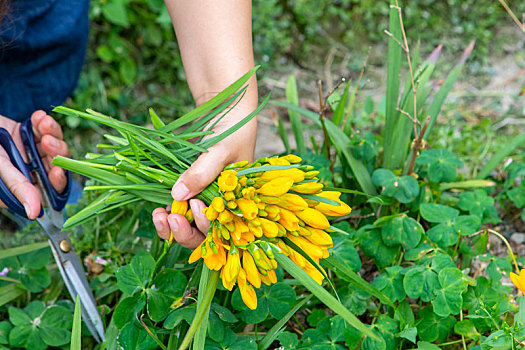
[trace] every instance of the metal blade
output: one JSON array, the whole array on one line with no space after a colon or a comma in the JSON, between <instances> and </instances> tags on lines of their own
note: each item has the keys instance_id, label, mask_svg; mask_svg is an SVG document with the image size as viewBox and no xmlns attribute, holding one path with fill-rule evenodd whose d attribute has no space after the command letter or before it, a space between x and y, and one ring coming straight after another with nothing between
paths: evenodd
<instances>
[{"instance_id":1,"label":"metal blade","mask_svg":"<svg viewBox=\"0 0 525 350\"><path fill-rule=\"evenodd\" d=\"M48 235L53 254L70 295L75 301L78 294L81 303L82 311L82 316L87 326L97 341L100 342L105 341L105 335L104 326L101 318L96 306L96 302L94 298L82 265L66 233L61 231L55 226L47 215L44 215L37 220Z\"/></svg>"}]
</instances>

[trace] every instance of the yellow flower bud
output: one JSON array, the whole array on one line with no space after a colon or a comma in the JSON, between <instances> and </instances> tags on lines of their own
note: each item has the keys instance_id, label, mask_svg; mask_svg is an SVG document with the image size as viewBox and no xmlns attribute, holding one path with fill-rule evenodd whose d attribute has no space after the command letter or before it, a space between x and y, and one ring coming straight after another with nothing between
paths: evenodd
<instances>
[{"instance_id":1,"label":"yellow flower bud","mask_svg":"<svg viewBox=\"0 0 525 350\"><path fill-rule=\"evenodd\" d=\"M300 196L296 194L288 193L286 193L279 197L280 200L278 204L279 206L292 211L297 211L306 209L308 206L307 202Z\"/></svg>"},{"instance_id":2,"label":"yellow flower bud","mask_svg":"<svg viewBox=\"0 0 525 350\"><path fill-rule=\"evenodd\" d=\"M255 198L258 198L263 202L267 204L277 204L280 202L280 198L271 196L266 196L260 195Z\"/></svg>"},{"instance_id":3,"label":"yellow flower bud","mask_svg":"<svg viewBox=\"0 0 525 350\"><path fill-rule=\"evenodd\" d=\"M279 232L278 228L275 222L262 218L258 218L261 223L262 230L265 236L269 238L276 237L278 237L277 236Z\"/></svg>"},{"instance_id":4,"label":"yellow flower bud","mask_svg":"<svg viewBox=\"0 0 525 350\"><path fill-rule=\"evenodd\" d=\"M171 207L171 211L172 215L173 213L181 215L185 215L188 209L188 201L184 200L185 201L181 201L173 200Z\"/></svg>"},{"instance_id":5,"label":"yellow flower bud","mask_svg":"<svg viewBox=\"0 0 525 350\"><path fill-rule=\"evenodd\" d=\"M309 256L317 259L322 258L323 254L323 253L322 249L318 246L312 243L303 237L301 236L295 237L291 235L288 235L288 238L294 243L298 246Z\"/></svg>"},{"instance_id":6,"label":"yellow flower bud","mask_svg":"<svg viewBox=\"0 0 525 350\"><path fill-rule=\"evenodd\" d=\"M289 177L280 177L272 180L262 186L257 192L262 195L273 196L278 197L288 192L288 190L292 187L293 183L293 179Z\"/></svg>"},{"instance_id":7,"label":"yellow flower bud","mask_svg":"<svg viewBox=\"0 0 525 350\"><path fill-rule=\"evenodd\" d=\"M305 238L311 242L319 246L326 246L330 247L333 246L333 242L331 236L323 230L315 228L309 227L308 230L311 234Z\"/></svg>"},{"instance_id":8,"label":"yellow flower bud","mask_svg":"<svg viewBox=\"0 0 525 350\"><path fill-rule=\"evenodd\" d=\"M304 180L305 173L302 171L296 168L290 168L292 169L280 170L274 170L266 171L261 175L259 179L263 181L270 181L277 178L286 177L292 178L295 183L299 182Z\"/></svg>"},{"instance_id":9,"label":"yellow flower bud","mask_svg":"<svg viewBox=\"0 0 525 350\"><path fill-rule=\"evenodd\" d=\"M251 284L257 288L260 288L261 284L261 279L254 260L252 256L249 252L245 251L244 250L243 257L243 266L242 266L246 273L246 278Z\"/></svg>"},{"instance_id":10,"label":"yellow flower bud","mask_svg":"<svg viewBox=\"0 0 525 350\"><path fill-rule=\"evenodd\" d=\"M241 267L238 279L239 289L242 299L246 306L252 310L255 310L257 307L257 298L256 293L253 287L246 282L247 278L247 274Z\"/></svg>"},{"instance_id":11,"label":"yellow flower bud","mask_svg":"<svg viewBox=\"0 0 525 350\"><path fill-rule=\"evenodd\" d=\"M266 158L267 162L271 165L290 165L290 162L283 158Z\"/></svg>"},{"instance_id":12,"label":"yellow flower bud","mask_svg":"<svg viewBox=\"0 0 525 350\"><path fill-rule=\"evenodd\" d=\"M318 196L336 201L341 205L337 206L321 202L315 206L315 209L328 216L342 216L347 215L351 212L351 208L345 203L338 199L342 193L335 191L324 191L316 195Z\"/></svg>"},{"instance_id":13,"label":"yellow flower bud","mask_svg":"<svg viewBox=\"0 0 525 350\"><path fill-rule=\"evenodd\" d=\"M296 215L308 225L312 227L322 229L327 229L331 227L325 215L317 210L311 208L307 208L302 211L296 213Z\"/></svg>"},{"instance_id":14,"label":"yellow flower bud","mask_svg":"<svg viewBox=\"0 0 525 350\"><path fill-rule=\"evenodd\" d=\"M261 279L264 284L268 286L277 282L277 277L274 270L268 270L267 273L267 275L261 275Z\"/></svg>"},{"instance_id":15,"label":"yellow flower bud","mask_svg":"<svg viewBox=\"0 0 525 350\"><path fill-rule=\"evenodd\" d=\"M242 196L247 199L253 199L255 194L255 188L253 187L248 187L241 190L241 192Z\"/></svg>"},{"instance_id":16,"label":"yellow flower bud","mask_svg":"<svg viewBox=\"0 0 525 350\"><path fill-rule=\"evenodd\" d=\"M226 263L223 269L224 273L224 280L229 283L235 283L240 270L240 255L237 249L232 246L228 254L227 258Z\"/></svg>"},{"instance_id":17,"label":"yellow flower bud","mask_svg":"<svg viewBox=\"0 0 525 350\"><path fill-rule=\"evenodd\" d=\"M223 210L218 216L218 221L223 225L232 221L234 216L229 210Z\"/></svg>"},{"instance_id":18,"label":"yellow flower bud","mask_svg":"<svg viewBox=\"0 0 525 350\"><path fill-rule=\"evenodd\" d=\"M324 278L323 274L320 273L314 266L309 263L308 262L304 268L303 268L306 273L315 281L320 285L321 285Z\"/></svg>"},{"instance_id":19,"label":"yellow flower bud","mask_svg":"<svg viewBox=\"0 0 525 350\"><path fill-rule=\"evenodd\" d=\"M232 210L236 209L238 205L237 204L235 200L233 200L228 202L227 202L226 206L230 209Z\"/></svg>"},{"instance_id":20,"label":"yellow flower bud","mask_svg":"<svg viewBox=\"0 0 525 350\"><path fill-rule=\"evenodd\" d=\"M258 210L256 203L252 200L247 199L243 198L240 198L236 200L236 202L243 214L243 217L248 220L252 220L257 216Z\"/></svg>"},{"instance_id":21,"label":"yellow flower bud","mask_svg":"<svg viewBox=\"0 0 525 350\"><path fill-rule=\"evenodd\" d=\"M194 218L193 214L192 209L189 209L184 216L185 216L185 217L191 225L192 222L193 224Z\"/></svg>"},{"instance_id":22,"label":"yellow flower bud","mask_svg":"<svg viewBox=\"0 0 525 350\"><path fill-rule=\"evenodd\" d=\"M233 170L226 170L222 172L221 173L217 181L218 183L219 189L223 192L230 191L234 191L237 186L238 183L237 172Z\"/></svg>"},{"instance_id":23,"label":"yellow flower bud","mask_svg":"<svg viewBox=\"0 0 525 350\"><path fill-rule=\"evenodd\" d=\"M292 164L300 163L302 160L299 156L292 154L288 154L288 155L280 157L281 159L285 159L286 160Z\"/></svg>"},{"instance_id":24,"label":"yellow flower bud","mask_svg":"<svg viewBox=\"0 0 525 350\"><path fill-rule=\"evenodd\" d=\"M286 209L282 208L280 212L280 218L278 222L286 228L286 230L291 231L295 231L299 229L299 221L297 215L292 212Z\"/></svg>"},{"instance_id":25,"label":"yellow flower bud","mask_svg":"<svg viewBox=\"0 0 525 350\"><path fill-rule=\"evenodd\" d=\"M222 197L216 197L212 200L211 205L218 213L221 213L223 210L224 212L225 206L224 201Z\"/></svg>"},{"instance_id":26,"label":"yellow flower bud","mask_svg":"<svg viewBox=\"0 0 525 350\"><path fill-rule=\"evenodd\" d=\"M233 192L229 191L224 193L223 197L227 202L230 201L235 200L235 194Z\"/></svg>"},{"instance_id":27,"label":"yellow flower bud","mask_svg":"<svg viewBox=\"0 0 525 350\"><path fill-rule=\"evenodd\" d=\"M292 190L299 193L308 194L315 194L319 192L323 189L324 185L322 183L314 182L307 182L309 183L305 183L294 185L292 188Z\"/></svg>"},{"instance_id":28,"label":"yellow flower bud","mask_svg":"<svg viewBox=\"0 0 525 350\"><path fill-rule=\"evenodd\" d=\"M319 171L308 171L305 175L305 179L312 179L316 177L319 173Z\"/></svg>"},{"instance_id":29,"label":"yellow flower bud","mask_svg":"<svg viewBox=\"0 0 525 350\"><path fill-rule=\"evenodd\" d=\"M218 215L218 212L212 207L208 207L203 209L203 213L207 216L206 217L209 221L213 221L213 220L217 219Z\"/></svg>"}]
</instances>

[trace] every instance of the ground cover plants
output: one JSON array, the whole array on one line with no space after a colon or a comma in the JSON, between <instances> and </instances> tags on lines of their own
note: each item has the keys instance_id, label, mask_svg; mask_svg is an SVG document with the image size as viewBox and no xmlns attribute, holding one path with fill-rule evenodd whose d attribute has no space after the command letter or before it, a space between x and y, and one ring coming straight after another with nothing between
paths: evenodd
<instances>
[{"instance_id":1,"label":"ground cover plants","mask_svg":"<svg viewBox=\"0 0 525 350\"><path fill-rule=\"evenodd\" d=\"M82 201L70 207L66 229L72 230L75 247L82 253L101 312L106 321L107 343L98 346L80 322L78 309L62 291L63 284L51 261L50 251L31 225L26 227L36 241L0 252L0 316L0 348L80 347L80 334L83 348L176 349L190 345L194 349L460 349L517 349L525 346L525 299L510 285L509 276L521 291L525 285L520 273L525 261L514 253L498 226L502 221L523 229L525 201L523 135L512 139L474 172L463 172L464 164L452 149L433 144L443 102L467 64L476 43L465 43L465 50L445 77L436 77L441 46L425 59L408 43L399 2L392 0L389 9L386 103L384 109L364 106L368 114L376 113L385 123L379 132L364 131L355 119L359 81L343 81L328 92L319 82L319 113L300 107L296 79L291 75L286 86L286 101L264 99L260 109L268 105L275 111L285 153L258 159L254 164L234 163L198 197L210 204L206 214L214 224L208 238L194 253L173 242L162 242L156 235L149 215L156 204L172 205L171 210L191 216L184 203L173 203L168 190L199 153L226 135L210 135L205 126L217 115L227 112L231 103L243 95L250 72L213 100L166 125L162 114L149 110L151 129L114 119L93 110L83 112L62 106L56 109L71 121L76 119L103 124L111 129L97 154L90 148L87 160L57 158L56 163L88 177ZM305 138L305 121L322 131L319 137ZM508 255L494 254L495 241L507 247ZM261 236L253 219L267 226ZM284 114L290 119L291 132L285 128ZM272 202L272 197L288 196L285 201ZM254 208L256 196L265 206ZM307 217L299 213L306 209L313 210ZM259 109L247 116L244 123L258 113Z\"/></svg>"}]
</instances>

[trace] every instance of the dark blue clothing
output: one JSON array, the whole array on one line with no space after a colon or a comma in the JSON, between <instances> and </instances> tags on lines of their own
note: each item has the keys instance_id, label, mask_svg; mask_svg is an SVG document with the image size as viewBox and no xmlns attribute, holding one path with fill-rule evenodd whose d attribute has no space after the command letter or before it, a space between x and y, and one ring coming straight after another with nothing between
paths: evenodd
<instances>
[{"instance_id":1,"label":"dark blue clothing","mask_svg":"<svg viewBox=\"0 0 525 350\"><path fill-rule=\"evenodd\" d=\"M55 106L61 105L73 91L77 83L84 60L88 38L89 24L89 0L11 0L9 13L0 24L0 115L19 121L29 118L35 110L43 109L48 112Z\"/></svg>"}]
</instances>

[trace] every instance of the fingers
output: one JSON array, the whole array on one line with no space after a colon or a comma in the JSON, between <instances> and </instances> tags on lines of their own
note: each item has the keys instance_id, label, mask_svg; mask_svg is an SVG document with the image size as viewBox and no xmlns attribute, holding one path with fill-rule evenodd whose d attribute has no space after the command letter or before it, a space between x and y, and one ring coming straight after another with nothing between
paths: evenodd
<instances>
[{"instance_id":1,"label":"fingers","mask_svg":"<svg viewBox=\"0 0 525 350\"><path fill-rule=\"evenodd\" d=\"M65 172L65 170L61 168L56 166L52 166L49 171L48 173L48 177L50 182L53 187L58 193L62 193L65 189L67 185L67 178Z\"/></svg>"},{"instance_id":2,"label":"fingers","mask_svg":"<svg viewBox=\"0 0 525 350\"><path fill-rule=\"evenodd\" d=\"M41 157L46 156L53 158L58 155L63 156L68 156L68 147L66 143L60 139L48 134L46 134L41 137L39 147L39 152Z\"/></svg>"},{"instance_id":3,"label":"fingers","mask_svg":"<svg viewBox=\"0 0 525 350\"><path fill-rule=\"evenodd\" d=\"M182 174L172 189L172 197L177 200L182 201L193 197L199 193L215 179L223 169L227 160L224 154L217 149L214 149L207 153L203 153L191 166L191 167Z\"/></svg>"},{"instance_id":4,"label":"fingers","mask_svg":"<svg viewBox=\"0 0 525 350\"><path fill-rule=\"evenodd\" d=\"M200 232L204 233L205 234L209 231L210 221L208 220L203 212L203 209L207 206L201 200L195 199L191 199L189 202L194 217L195 223Z\"/></svg>"},{"instance_id":5,"label":"fingers","mask_svg":"<svg viewBox=\"0 0 525 350\"><path fill-rule=\"evenodd\" d=\"M52 117L47 115L44 111L40 110L34 112L31 117L31 121L33 126L33 131L35 138L36 142L39 142L44 135L49 135L61 140L63 139L62 131L60 126Z\"/></svg>"},{"instance_id":6,"label":"fingers","mask_svg":"<svg viewBox=\"0 0 525 350\"><path fill-rule=\"evenodd\" d=\"M182 215L176 214L170 214L163 208L157 208L152 212L153 221L158 234L162 238L168 240L173 232L173 236L178 243L184 247L191 249L195 249L204 239L205 235L196 228L192 227L188 221ZM199 226L204 228L201 217ZM204 203L201 202L203 207L204 207ZM201 205L198 202L197 205Z\"/></svg>"},{"instance_id":7,"label":"fingers","mask_svg":"<svg viewBox=\"0 0 525 350\"><path fill-rule=\"evenodd\" d=\"M0 177L12 194L21 202L25 209L28 218L33 220L36 219L40 212L40 205L41 201L39 193L33 184L31 184L25 176L13 166L6 152L2 149L0 149L0 164L3 164L0 168Z\"/></svg>"}]
</instances>

